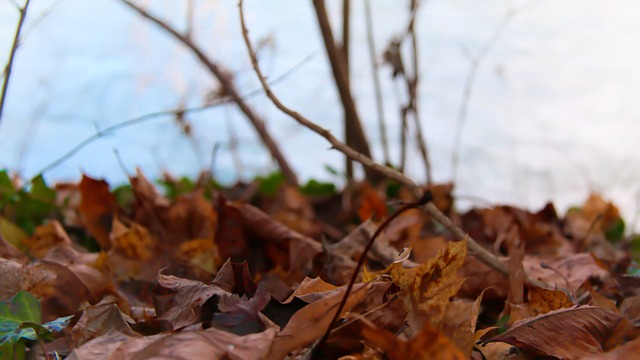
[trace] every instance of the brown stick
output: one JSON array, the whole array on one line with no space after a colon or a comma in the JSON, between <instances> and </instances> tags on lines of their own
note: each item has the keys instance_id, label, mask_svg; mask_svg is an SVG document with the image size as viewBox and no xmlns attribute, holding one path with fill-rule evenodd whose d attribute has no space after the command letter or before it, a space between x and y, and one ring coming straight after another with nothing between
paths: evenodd
<instances>
[{"instance_id":1,"label":"brown stick","mask_svg":"<svg viewBox=\"0 0 640 360\"><path fill-rule=\"evenodd\" d=\"M342 43L339 49L342 52L344 61L345 79L348 88L350 88L350 63L349 59L350 41L350 0L343 0L342 15ZM351 128L350 119L345 112L344 121L345 140L348 145L352 145L354 142ZM346 177L348 182L352 181L354 172L353 167L353 161L349 158L345 156Z\"/></svg>"},{"instance_id":2,"label":"brown stick","mask_svg":"<svg viewBox=\"0 0 640 360\"><path fill-rule=\"evenodd\" d=\"M31 0L26 0L24 6L21 8L17 8L20 14L12 46L10 51L9 58L4 71L4 77L1 95L0 96L0 121L1 123L4 106L10 78L13 66L15 55L19 46L20 38L20 34L27 14L27 10Z\"/></svg>"},{"instance_id":3,"label":"brown stick","mask_svg":"<svg viewBox=\"0 0 640 360\"><path fill-rule=\"evenodd\" d=\"M432 184L432 170L427 148L426 140L424 138L418 110L418 95L419 73L418 48L415 30L415 21L418 10L419 0L411 0L411 16L408 28L408 35L411 40L412 60L413 76L411 77L405 73L408 88L408 92L410 97L408 109L413 115L416 129L415 128L416 141L425 166L426 178L427 185Z\"/></svg>"},{"instance_id":4,"label":"brown stick","mask_svg":"<svg viewBox=\"0 0 640 360\"><path fill-rule=\"evenodd\" d=\"M420 187L409 178L392 168L387 167L377 163L370 158L357 151L336 139L329 131L319 126L297 112L287 107L275 96L260 69L251 43L249 39L242 8L242 0L239 0L240 18L243 37L254 69L267 96L272 102L279 109L302 125L310 129L326 139L336 149L352 159L359 162L365 166L411 188L416 197L420 197L422 193ZM494 255L482 247L472 238L456 225L432 203L428 203L422 209L431 215L435 220L439 222L460 239L466 239L470 253L488 266L505 275L509 274L507 266ZM538 280L527 277L527 283L544 288L550 287Z\"/></svg>"},{"instance_id":5,"label":"brown stick","mask_svg":"<svg viewBox=\"0 0 640 360\"><path fill-rule=\"evenodd\" d=\"M383 147L384 161L387 165L391 163L384 113L384 104L382 96L382 91L380 81L380 77L378 69L378 61L375 59L377 54L375 44L373 20L370 1L364 1L366 30L370 61L371 62L373 83L377 110L378 114L378 121L382 147Z\"/></svg>"},{"instance_id":6,"label":"brown stick","mask_svg":"<svg viewBox=\"0 0 640 360\"><path fill-rule=\"evenodd\" d=\"M157 18L145 10L134 4L129 0L121 0L124 4L128 6L146 19L151 21L161 28L166 31L188 48L221 84L225 94L227 94L240 109L250 121L257 132L260 138L275 160L286 179L288 183L294 185L298 184L297 176L286 160L279 147L268 132L264 122L242 98L237 90L230 74L213 61L188 37L178 32L166 22Z\"/></svg>"},{"instance_id":7,"label":"brown stick","mask_svg":"<svg viewBox=\"0 0 640 360\"><path fill-rule=\"evenodd\" d=\"M368 157L371 157L367 140L365 135L349 88L349 84L345 67L346 63L343 53L336 47L324 1L325 0L313 0L314 9L316 14L335 81L345 113L346 125L347 130L345 135L348 141L352 141L352 145L354 149ZM379 178L379 174L370 170L365 167L365 173L370 180L375 181Z\"/></svg>"},{"instance_id":8,"label":"brown stick","mask_svg":"<svg viewBox=\"0 0 640 360\"><path fill-rule=\"evenodd\" d=\"M387 228L391 221L407 210L421 206L426 204L432 200L431 192L427 192L417 201L406 204L398 209L384 220L376 230L365 246L359 258L355 268L345 291L344 297L340 303L337 311L323 336L318 343L316 347L321 348L329 337L333 328L346 304L347 300L365 260L377 237L381 234L383 229Z\"/></svg>"}]
</instances>

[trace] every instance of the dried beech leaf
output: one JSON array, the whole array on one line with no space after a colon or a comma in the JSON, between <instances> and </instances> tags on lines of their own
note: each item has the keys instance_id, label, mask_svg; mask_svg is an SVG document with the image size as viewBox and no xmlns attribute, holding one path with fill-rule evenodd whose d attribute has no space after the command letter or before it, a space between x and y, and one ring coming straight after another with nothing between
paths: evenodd
<instances>
[{"instance_id":1,"label":"dried beech leaf","mask_svg":"<svg viewBox=\"0 0 640 360\"><path fill-rule=\"evenodd\" d=\"M96 180L85 175L84 174L79 187L81 195L81 201L78 209L83 223L87 229L95 238L101 247L106 250L110 248L110 240L109 235L111 231L112 220L117 207L116 199L110 191L108 183L103 180Z\"/></svg>"},{"instance_id":2,"label":"dried beech leaf","mask_svg":"<svg viewBox=\"0 0 640 360\"><path fill-rule=\"evenodd\" d=\"M311 279L307 277L302 282L296 289L289 297L289 298L282 303L286 303L285 304L290 302L296 297L308 303L314 302L323 298L323 294L337 288L333 285L324 281L319 277Z\"/></svg>"},{"instance_id":3,"label":"dried beech leaf","mask_svg":"<svg viewBox=\"0 0 640 360\"><path fill-rule=\"evenodd\" d=\"M399 338L390 332L384 329L378 329L364 323L362 330L362 335L369 346L381 350L390 359L425 359L423 360L440 359L447 360L468 359L469 357L464 355L448 337L434 329L427 322L423 325L421 330L413 337L407 341Z\"/></svg>"},{"instance_id":4,"label":"dried beech leaf","mask_svg":"<svg viewBox=\"0 0 640 360\"><path fill-rule=\"evenodd\" d=\"M158 319L168 321L174 329L182 328L197 322L200 316L202 306L208 299L214 295L222 295L229 294L216 285L207 285L201 282L192 280L184 279L169 275L158 274L158 284L159 288L154 290L154 302L159 316Z\"/></svg>"},{"instance_id":5,"label":"dried beech leaf","mask_svg":"<svg viewBox=\"0 0 640 360\"><path fill-rule=\"evenodd\" d=\"M346 290L346 286L333 290L333 294L306 306L295 313L284 328L277 334L269 353L268 359L279 360L283 358L293 350L303 348L309 345L322 336L329 326L331 321L337 310ZM345 312L357 305L369 292L370 288L369 284L361 284L355 284L350 294L343 311Z\"/></svg>"},{"instance_id":6,"label":"dried beech leaf","mask_svg":"<svg viewBox=\"0 0 640 360\"><path fill-rule=\"evenodd\" d=\"M640 338L630 341L623 345L607 353L603 354L594 355L583 358L582 360L616 360L631 359L638 358L640 351Z\"/></svg>"},{"instance_id":7,"label":"dried beech leaf","mask_svg":"<svg viewBox=\"0 0 640 360\"><path fill-rule=\"evenodd\" d=\"M264 359L275 334L275 329L269 329L261 333L239 336L216 329L211 328L204 330L187 331L143 337L131 336L115 331L109 333L93 340L74 350L67 359L72 360L116 360L177 359L204 360L217 359L248 360L254 360Z\"/></svg>"},{"instance_id":8,"label":"dried beech leaf","mask_svg":"<svg viewBox=\"0 0 640 360\"><path fill-rule=\"evenodd\" d=\"M583 306L555 311L515 323L513 327L506 332L484 342L505 342L538 355L547 356L552 356L563 359L577 359L590 355L598 354L603 352L603 344L623 317L606 309L590 306Z\"/></svg>"}]
</instances>

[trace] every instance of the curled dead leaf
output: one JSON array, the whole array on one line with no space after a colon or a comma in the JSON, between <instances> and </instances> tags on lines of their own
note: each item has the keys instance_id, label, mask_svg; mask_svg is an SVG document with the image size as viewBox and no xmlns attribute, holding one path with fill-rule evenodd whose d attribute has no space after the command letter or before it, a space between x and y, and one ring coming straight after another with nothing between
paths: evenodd
<instances>
[{"instance_id":1,"label":"curled dead leaf","mask_svg":"<svg viewBox=\"0 0 640 360\"><path fill-rule=\"evenodd\" d=\"M603 353L603 345L622 318L621 315L602 308L590 306L582 306L553 311L546 314L516 322L513 327L504 333L484 342L484 344L492 342L505 342L532 353L543 356L551 356L563 359L579 359L586 356Z\"/></svg>"}]
</instances>

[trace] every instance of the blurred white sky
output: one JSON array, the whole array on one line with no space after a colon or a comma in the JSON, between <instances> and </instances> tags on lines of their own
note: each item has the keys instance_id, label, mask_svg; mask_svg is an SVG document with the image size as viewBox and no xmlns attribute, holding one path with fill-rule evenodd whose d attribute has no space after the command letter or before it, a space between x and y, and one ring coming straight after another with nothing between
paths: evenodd
<instances>
[{"instance_id":1,"label":"blurred white sky","mask_svg":"<svg viewBox=\"0 0 640 360\"><path fill-rule=\"evenodd\" d=\"M640 31L640 2L629 0L545 0L519 1L491 0L424 0L418 18L421 67L420 110L437 182L449 180L454 131L470 62L461 49L477 54L505 18L509 8L524 9L516 11L478 69L464 129L457 188L457 194L536 208L553 199L560 209L582 202L590 191L599 191L622 207L629 222L635 215L640 184L640 153L635 148L640 130L640 73L636 69L640 53L635 47ZM23 43L18 52L0 131L0 166L21 171L28 178L98 130L152 112L174 108L183 102L190 106L201 105L217 83L178 42L122 5L119 0L33 0ZM242 141L239 154L245 165L244 178L274 168L244 117L230 105L187 117L193 124L195 142L188 141L171 118L161 118L127 128L96 141L45 175L51 180L78 179L81 172L117 183L126 179L113 152L116 148L130 172L138 165L152 178L165 169L177 174L195 175L201 166L208 166L214 143L228 144L231 131ZM273 78L286 72L311 54L312 59L274 88L285 103L340 135L342 114L309 0L244 0L253 43L266 38L272 41L261 53L261 66ZM241 41L236 0L196 0L195 39L212 57L233 72L242 94L259 88ZM265 119L290 161L303 178L317 177L334 180L324 169L324 163L341 169L342 158L320 139L281 114L261 95L248 100ZM353 0L352 89L377 159L382 159L363 18L363 0ZM375 33L379 53L406 22L407 12L403 1L379 0L373 2ZM403 96L386 67L382 73L387 123L397 160L398 126L398 98ZM184 31L186 20L183 0L137 1L159 16ZM5 64L18 15L9 0L0 0L0 64ZM238 175L228 150L218 153L216 169L220 178L229 182ZM423 167L415 152L411 155L410 175L422 179ZM328 1L338 37L339 1Z\"/></svg>"}]
</instances>

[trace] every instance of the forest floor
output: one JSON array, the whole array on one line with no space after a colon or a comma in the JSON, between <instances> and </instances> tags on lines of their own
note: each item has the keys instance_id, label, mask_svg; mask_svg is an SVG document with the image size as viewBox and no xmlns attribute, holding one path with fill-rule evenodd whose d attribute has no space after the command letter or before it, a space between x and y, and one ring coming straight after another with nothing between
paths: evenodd
<instances>
[{"instance_id":1,"label":"forest floor","mask_svg":"<svg viewBox=\"0 0 640 360\"><path fill-rule=\"evenodd\" d=\"M340 191L333 184L311 181L301 188L288 185L277 175L226 188L204 175L194 180L167 177L153 184L139 171L126 186L112 188L104 181L84 176L79 182L50 185L36 177L27 188L7 172L0 171L0 323L0 359L149 359L153 358L226 359L338 358L349 359L524 359L539 357L566 359L620 359L640 353L640 278L636 260L640 254L640 239L625 233L625 225L616 206L595 194L561 217L551 204L534 212L508 206L477 208L461 213L456 210L450 184L425 187L433 204L469 235L461 240L418 207L394 214L413 199L410 190L392 181L375 186L363 181ZM476 242L506 265L507 273L500 273L476 258L466 246L469 241Z\"/></svg>"}]
</instances>

